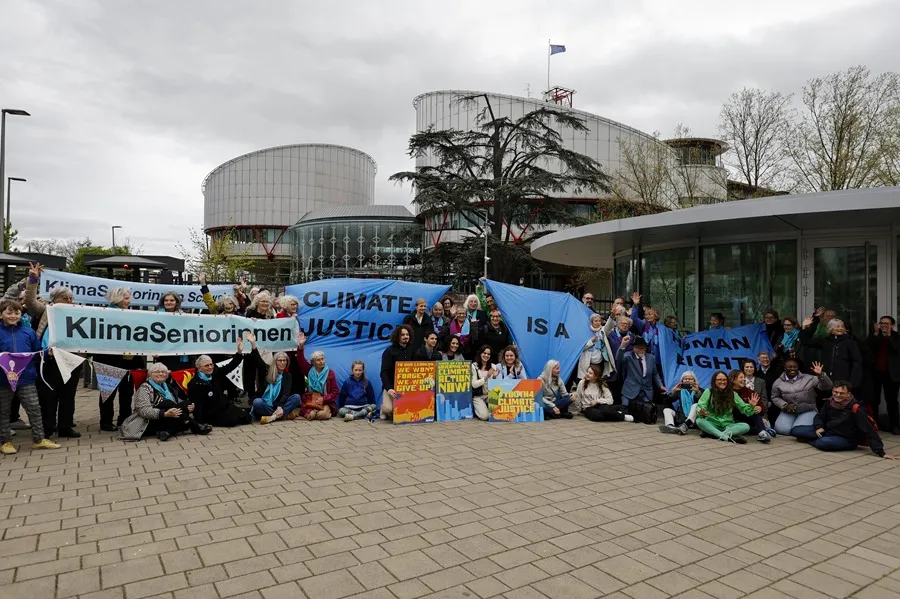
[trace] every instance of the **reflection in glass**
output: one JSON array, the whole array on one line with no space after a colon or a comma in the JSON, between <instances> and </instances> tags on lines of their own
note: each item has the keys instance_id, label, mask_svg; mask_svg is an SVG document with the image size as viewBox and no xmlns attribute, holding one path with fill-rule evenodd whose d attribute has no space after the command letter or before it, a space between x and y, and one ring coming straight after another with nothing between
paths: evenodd
<instances>
[{"instance_id":1,"label":"reflection in glass","mask_svg":"<svg viewBox=\"0 0 900 599\"><path fill-rule=\"evenodd\" d=\"M775 309L781 317L797 314L796 298L797 294L797 241L784 241L719 245L702 248L701 261L701 304L699 329L708 328L709 313L720 312L725 316L726 326L733 327L762 321L764 310Z\"/></svg>"},{"instance_id":2,"label":"reflection in glass","mask_svg":"<svg viewBox=\"0 0 900 599\"><path fill-rule=\"evenodd\" d=\"M678 320L680 330L696 331L695 312L697 279L695 251L693 247L645 253L641 255L640 288L644 305L656 308L661 322L666 316L674 315Z\"/></svg>"},{"instance_id":3,"label":"reflection in glass","mask_svg":"<svg viewBox=\"0 0 900 599\"><path fill-rule=\"evenodd\" d=\"M814 279L814 305L834 310L845 323L851 327L854 335L864 340L872 326L878 320L877 285L877 246L872 245L866 246L856 246L815 248L813 253ZM866 313L866 299L868 295L868 313Z\"/></svg>"},{"instance_id":4,"label":"reflection in glass","mask_svg":"<svg viewBox=\"0 0 900 599\"><path fill-rule=\"evenodd\" d=\"M615 290L616 294L623 296L627 300L631 293L637 289L637 262L634 258L630 257L619 258L615 260L614 274Z\"/></svg>"}]
</instances>

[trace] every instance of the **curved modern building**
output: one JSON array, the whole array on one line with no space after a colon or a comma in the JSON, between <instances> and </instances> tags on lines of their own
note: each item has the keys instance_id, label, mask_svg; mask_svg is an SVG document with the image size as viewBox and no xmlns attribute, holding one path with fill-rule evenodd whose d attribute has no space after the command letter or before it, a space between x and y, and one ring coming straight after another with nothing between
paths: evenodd
<instances>
[{"instance_id":1,"label":"curved modern building","mask_svg":"<svg viewBox=\"0 0 900 599\"><path fill-rule=\"evenodd\" d=\"M402 205L373 205L369 206L340 206L309 212L287 231L292 250L291 271L291 282L306 282L319 279L348 277L369 278L380 277L405 280L418 279L421 272L422 230L413 214Z\"/></svg>"},{"instance_id":2,"label":"curved modern building","mask_svg":"<svg viewBox=\"0 0 900 599\"><path fill-rule=\"evenodd\" d=\"M671 155L672 162L683 167L684 183L674 183L669 208L676 209L688 203L680 200L688 190L694 195L694 203L709 203L726 200L725 172L717 158L725 148L719 141L696 138L664 141L634 128L601 116L573 108L569 105L540 98L526 98L502 94L465 90L444 90L425 93L416 97L413 102L416 112L416 133L430 129L476 130L479 117L487 107L488 99L496 117L520 118L532 111L551 105L554 110L569 113L582 119L588 130L581 132L562 126L556 127L566 148L596 160L608 176L613 176L623 167L623 146L630 144L657 144ZM430 249L442 242L461 242L468 237L481 234L481 230L457 214L429 213L418 212L418 217L426 224L425 248ZM570 204L573 212L587 216L593 211L598 200L609 195L573 190L549 194ZM556 275L527 282L530 286L559 289L565 286L563 272ZM513 239L533 234L535 227L514 227L511 233ZM433 156L427 154L417 158L416 167L438 164ZM548 169L559 171L560 165L551 160ZM485 217L481 213L471 220L479 222ZM460 102L462 97L471 97L472 101ZM556 227L542 227L552 230Z\"/></svg>"},{"instance_id":3,"label":"curved modern building","mask_svg":"<svg viewBox=\"0 0 900 599\"><path fill-rule=\"evenodd\" d=\"M632 291L640 291L646 304L657 307L662 315L676 315L682 328L690 331L706 328L710 312L724 313L727 327L761 321L764 311L773 308L783 317L809 315L818 305L833 309L863 339L882 315L897 315L900 298L900 187L838 191L744 200L575 227L547 235L531 244L532 256L544 261L572 266L614 267L615 294L627 297Z\"/></svg>"},{"instance_id":4,"label":"curved modern building","mask_svg":"<svg viewBox=\"0 0 900 599\"><path fill-rule=\"evenodd\" d=\"M286 278L290 265L291 252L285 238L286 230L308 212L339 206L366 206L374 203L374 180L378 168L372 157L362 151L347 147L327 144L298 144L261 149L232 159L211 171L201 184L204 197L204 230L211 237L234 228L238 242L251 244L251 255L260 259L258 273L265 271L263 276L277 282Z\"/></svg>"}]
</instances>

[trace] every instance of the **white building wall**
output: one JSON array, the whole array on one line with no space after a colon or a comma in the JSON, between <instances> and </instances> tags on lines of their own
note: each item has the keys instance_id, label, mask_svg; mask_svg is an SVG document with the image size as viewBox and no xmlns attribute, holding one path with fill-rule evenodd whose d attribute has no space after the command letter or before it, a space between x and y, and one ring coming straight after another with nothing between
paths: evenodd
<instances>
[{"instance_id":1,"label":"white building wall","mask_svg":"<svg viewBox=\"0 0 900 599\"><path fill-rule=\"evenodd\" d=\"M264 149L235 158L214 169L201 184L204 200L204 230L225 227L255 226L260 228L289 227L307 212L339 205L369 205L374 203L374 183L377 165L369 155L356 149L336 145L316 144L303 144ZM285 236L276 248L275 255L287 257L291 254ZM253 255L265 255L261 245L254 243Z\"/></svg>"}]
</instances>

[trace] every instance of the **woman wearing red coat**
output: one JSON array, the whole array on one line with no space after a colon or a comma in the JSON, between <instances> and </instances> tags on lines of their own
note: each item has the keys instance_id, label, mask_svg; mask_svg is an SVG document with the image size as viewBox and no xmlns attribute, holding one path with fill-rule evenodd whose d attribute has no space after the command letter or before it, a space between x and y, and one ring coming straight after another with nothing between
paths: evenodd
<instances>
[{"instance_id":1,"label":"woman wearing red coat","mask_svg":"<svg viewBox=\"0 0 900 599\"><path fill-rule=\"evenodd\" d=\"M305 360L304 347L306 339L305 335L301 331L298 341L297 361L302 373L307 377L307 383L306 390L303 394L300 408L301 416L308 420L326 420L337 414L338 409L336 402L339 394L339 390L334 372L326 365L324 352L316 351L311 354L310 361Z\"/></svg>"}]
</instances>

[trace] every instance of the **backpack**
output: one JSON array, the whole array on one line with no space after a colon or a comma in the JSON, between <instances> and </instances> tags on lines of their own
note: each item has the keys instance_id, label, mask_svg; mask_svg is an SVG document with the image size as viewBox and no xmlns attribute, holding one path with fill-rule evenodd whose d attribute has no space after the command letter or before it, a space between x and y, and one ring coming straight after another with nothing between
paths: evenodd
<instances>
[{"instance_id":1,"label":"backpack","mask_svg":"<svg viewBox=\"0 0 900 599\"><path fill-rule=\"evenodd\" d=\"M633 416L636 422L642 422L649 425L656 425L658 417L657 406L649 402L637 400L632 400L628 406L628 413Z\"/></svg>"},{"instance_id":2,"label":"backpack","mask_svg":"<svg viewBox=\"0 0 900 599\"><path fill-rule=\"evenodd\" d=\"M876 432L877 435L879 429L876 421L871 414L868 408L864 408L864 412L868 421ZM852 412L855 416L857 414L860 407L859 404L854 402L852 405ZM868 439L863 433L862 436L862 443L859 443L860 446L869 446Z\"/></svg>"}]
</instances>

